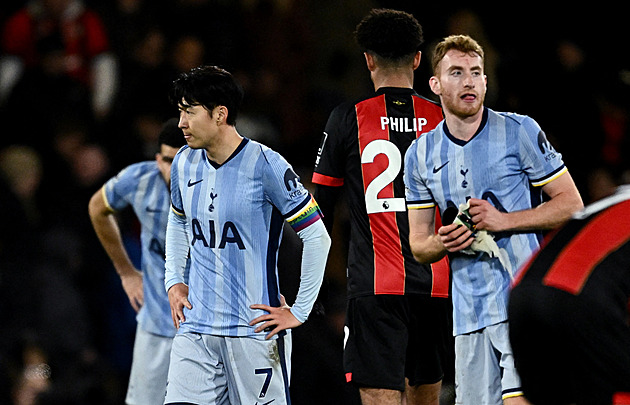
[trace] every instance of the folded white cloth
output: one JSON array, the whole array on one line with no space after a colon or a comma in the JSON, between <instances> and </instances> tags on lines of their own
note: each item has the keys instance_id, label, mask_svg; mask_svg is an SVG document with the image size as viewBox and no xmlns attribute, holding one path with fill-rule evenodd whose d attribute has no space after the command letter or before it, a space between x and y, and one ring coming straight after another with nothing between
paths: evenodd
<instances>
[{"instance_id":1,"label":"folded white cloth","mask_svg":"<svg viewBox=\"0 0 630 405\"><path fill-rule=\"evenodd\" d=\"M453 222L453 223L465 226L473 232L474 241L472 243L469 247L460 252L471 255L474 255L480 252L486 253L492 258L498 258L500 262L509 274L511 279L513 278L513 273L509 257L506 250L498 247L491 232L483 230L477 230L468 211L469 209L469 203L467 202L464 204L459 204L459 211Z\"/></svg>"}]
</instances>

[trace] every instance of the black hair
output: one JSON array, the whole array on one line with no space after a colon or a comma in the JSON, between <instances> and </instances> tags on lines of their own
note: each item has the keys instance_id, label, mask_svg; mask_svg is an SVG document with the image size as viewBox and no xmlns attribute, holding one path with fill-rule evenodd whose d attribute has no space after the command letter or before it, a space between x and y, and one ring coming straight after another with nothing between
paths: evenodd
<instances>
[{"instance_id":1,"label":"black hair","mask_svg":"<svg viewBox=\"0 0 630 405\"><path fill-rule=\"evenodd\" d=\"M175 148L179 148L187 143L186 142L182 130L178 127L179 119L177 118L171 118L163 124L160 132L158 137L159 145L166 145Z\"/></svg>"},{"instance_id":2,"label":"black hair","mask_svg":"<svg viewBox=\"0 0 630 405\"><path fill-rule=\"evenodd\" d=\"M357 43L363 52L370 52L390 61L399 61L415 54L420 48L424 41L422 27L413 15L403 11L388 9L372 9L370 13L361 20L354 32Z\"/></svg>"},{"instance_id":3,"label":"black hair","mask_svg":"<svg viewBox=\"0 0 630 405\"><path fill-rule=\"evenodd\" d=\"M193 68L188 72L180 73L173 83L170 94L170 101L176 106L186 106L203 105L209 112L219 105L227 107L228 112L227 124L235 125L238 113L244 94L243 90L239 83L235 80L231 73L219 67L207 65Z\"/></svg>"}]
</instances>

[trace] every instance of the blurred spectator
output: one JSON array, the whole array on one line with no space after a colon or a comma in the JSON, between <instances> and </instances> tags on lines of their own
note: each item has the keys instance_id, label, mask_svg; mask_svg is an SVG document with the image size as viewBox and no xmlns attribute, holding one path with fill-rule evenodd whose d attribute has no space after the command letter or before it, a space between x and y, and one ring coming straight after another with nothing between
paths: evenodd
<instances>
[{"instance_id":1,"label":"blurred spectator","mask_svg":"<svg viewBox=\"0 0 630 405\"><path fill-rule=\"evenodd\" d=\"M85 119L92 115L89 105L89 92L83 84L66 74L65 67L65 59L62 40L59 35L52 35L38 42L37 49L41 58L39 65L35 68L26 70L17 83L10 94L3 112L7 115L2 118L8 123L8 131L3 133L3 138L0 142L5 145L15 142L14 134L20 134L20 142L36 148L41 154L47 152L51 146L50 134L56 122L63 116L65 120L78 118ZM38 120L29 119L36 110Z\"/></svg>"},{"instance_id":2,"label":"blurred spectator","mask_svg":"<svg viewBox=\"0 0 630 405\"><path fill-rule=\"evenodd\" d=\"M195 67L203 65L206 51L204 42L199 37L192 35L184 35L179 37L173 46L170 56L170 62L176 73L186 72Z\"/></svg>"},{"instance_id":3,"label":"blurred spectator","mask_svg":"<svg viewBox=\"0 0 630 405\"><path fill-rule=\"evenodd\" d=\"M116 0L107 2L97 1L93 1L93 6L96 11L101 16L109 37L112 50L121 63L123 63L134 58L134 48L142 39L149 32L160 26L160 11L165 9L164 4L156 4L155 0L150 2L143 0ZM159 57L159 53L155 56Z\"/></svg>"},{"instance_id":4,"label":"blurred spectator","mask_svg":"<svg viewBox=\"0 0 630 405\"><path fill-rule=\"evenodd\" d=\"M162 123L176 113L168 99L168 88L174 77L173 71L168 64L169 43L163 31L156 27L151 27L138 37L136 42L129 45L133 51L130 57L122 61L120 68L120 79L121 87L116 97L116 101L109 121L99 137L111 153L116 168L121 168L133 162L154 157L157 140L145 135L156 136Z\"/></svg>"},{"instance_id":5,"label":"blurred spectator","mask_svg":"<svg viewBox=\"0 0 630 405\"><path fill-rule=\"evenodd\" d=\"M266 117L277 117L281 139L279 152L285 155L290 152L297 161L305 161L314 157L312 151L317 147L317 137L308 136L316 127L310 120L310 106L307 98L309 77L309 64L314 63L310 50L313 45L313 35L311 28L307 2L274 0L251 0L243 2L242 24L243 38L247 39L245 45L248 52L242 53L249 57L249 66L253 65L257 84L259 108L273 108L274 111L261 111Z\"/></svg>"},{"instance_id":6,"label":"blurred spectator","mask_svg":"<svg viewBox=\"0 0 630 405\"><path fill-rule=\"evenodd\" d=\"M42 174L42 166L40 157L31 147L14 145L0 151L0 210L4 213L0 235L0 311L11 315L11 329L17 333L32 326L32 321L37 315L36 308L31 301L36 295L30 287L35 283L34 271L34 262L41 246L39 234L41 213L36 202L36 194ZM0 343L12 338L9 336L0 336Z\"/></svg>"},{"instance_id":7,"label":"blurred spectator","mask_svg":"<svg viewBox=\"0 0 630 405\"><path fill-rule=\"evenodd\" d=\"M62 71L68 77L86 86L89 91L92 110L95 118L101 119L107 117L116 88L116 59L109 51L108 38L100 16L88 8L79 0L33 0L8 18L2 33L2 48L4 55L0 62L0 101L5 101L25 71L41 68L47 55L45 42L60 42L64 48L60 62Z\"/></svg>"},{"instance_id":8,"label":"blurred spectator","mask_svg":"<svg viewBox=\"0 0 630 405\"><path fill-rule=\"evenodd\" d=\"M27 146L13 145L0 152L0 174L10 189L21 205L24 217L34 227L39 223L40 217L40 213L36 205L36 193L41 181L42 175L42 162L37 152L33 149Z\"/></svg>"},{"instance_id":9,"label":"blurred spectator","mask_svg":"<svg viewBox=\"0 0 630 405\"><path fill-rule=\"evenodd\" d=\"M51 381L50 382L51 372L47 357L42 348L33 342L26 342L20 354L20 360L21 366L17 371L14 377L15 381L12 392L13 405L36 405L40 395L50 389Z\"/></svg>"},{"instance_id":10,"label":"blurred spectator","mask_svg":"<svg viewBox=\"0 0 630 405\"><path fill-rule=\"evenodd\" d=\"M600 165L604 131L602 127L593 79L596 75L585 46L574 40L562 38L554 42L547 72L538 83L538 88L549 89L555 94L562 95L562 103L554 97L540 97L539 93L535 94L535 103L532 102L533 112L550 140L563 155L563 159L570 171L580 192L586 195L586 201L592 200L588 195L588 175L592 170Z\"/></svg>"}]
</instances>

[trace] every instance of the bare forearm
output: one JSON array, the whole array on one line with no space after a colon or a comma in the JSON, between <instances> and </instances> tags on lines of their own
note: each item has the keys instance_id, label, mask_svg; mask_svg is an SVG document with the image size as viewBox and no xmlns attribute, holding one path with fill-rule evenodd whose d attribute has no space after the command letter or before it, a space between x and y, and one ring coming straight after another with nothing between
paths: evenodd
<instances>
[{"instance_id":1,"label":"bare forearm","mask_svg":"<svg viewBox=\"0 0 630 405\"><path fill-rule=\"evenodd\" d=\"M556 196L550 200L530 210L518 211L505 214L507 219L507 225L505 230L516 231L547 230L553 229L561 225L569 219L574 213L583 208L583 204L580 197L570 193L563 193Z\"/></svg>"},{"instance_id":2,"label":"bare forearm","mask_svg":"<svg viewBox=\"0 0 630 405\"><path fill-rule=\"evenodd\" d=\"M542 191L549 197L548 201L534 208L525 210L506 213L500 212L487 201L473 198L469 200L469 212L478 229L487 230L492 232L509 231L523 231L546 230L555 228L567 221L574 213L583 208L583 204L580 194L568 172L543 186Z\"/></svg>"},{"instance_id":3,"label":"bare forearm","mask_svg":"<svg viewBox=\"0 0 630 405\"><path fill-rule=\"evenodd\" d=\"M421 263L433 263L438 261L446 255L447 251L437 235L433 235L429 236L425 235L410 235L410 246L415 259Z\"/></svg>"},{"instance_id":4,"label":"bare forearm","mask_svg":"<svg viewBox=\"0 0 630 405\"><path fill-rule=\"evenodd\" d=\"M435 211L432 207L431 209L413 209L408 211L410 230L409 236L411 251L417 261L421 263L430 263L437 262L445 256L447 251L440 238L435 232Z\"/></svg>"},{"instance_id":5,"label":"bare forearm","mask_svg":"<svg viewBox=\"0 0 630 405\"><path fill-rule=\"evenodd\" d=\"M90 202L89 207L89 213L93 227L102 245L112 262L118 274L122 277L130 274L136 271L136 270L127 253L124 247L120 231L116 220L110 212L104 208L100 195L95 195Z\"/></svg>"}]
</instances>

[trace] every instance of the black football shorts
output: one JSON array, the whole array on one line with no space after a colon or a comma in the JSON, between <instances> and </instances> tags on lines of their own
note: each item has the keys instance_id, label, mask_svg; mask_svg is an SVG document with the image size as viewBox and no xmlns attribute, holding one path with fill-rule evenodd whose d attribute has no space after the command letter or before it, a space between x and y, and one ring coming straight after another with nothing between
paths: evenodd
<instances>
[{"instance_id":1,"label":"black football shorts","mask_svg":"<svg viewBox=\"0 0 630 405\"><path fill-rule=\"evenodd\" d=\"M374 295L349 299L346 317L346 338L344 350L344 365L347 381L362 387L401 390L405 390L405 377L409 379L410 385L431 384L442 380L450 329L450 308L448 299L416 295L403 296L395 295Z\"/></svg>"}]
</instances>

